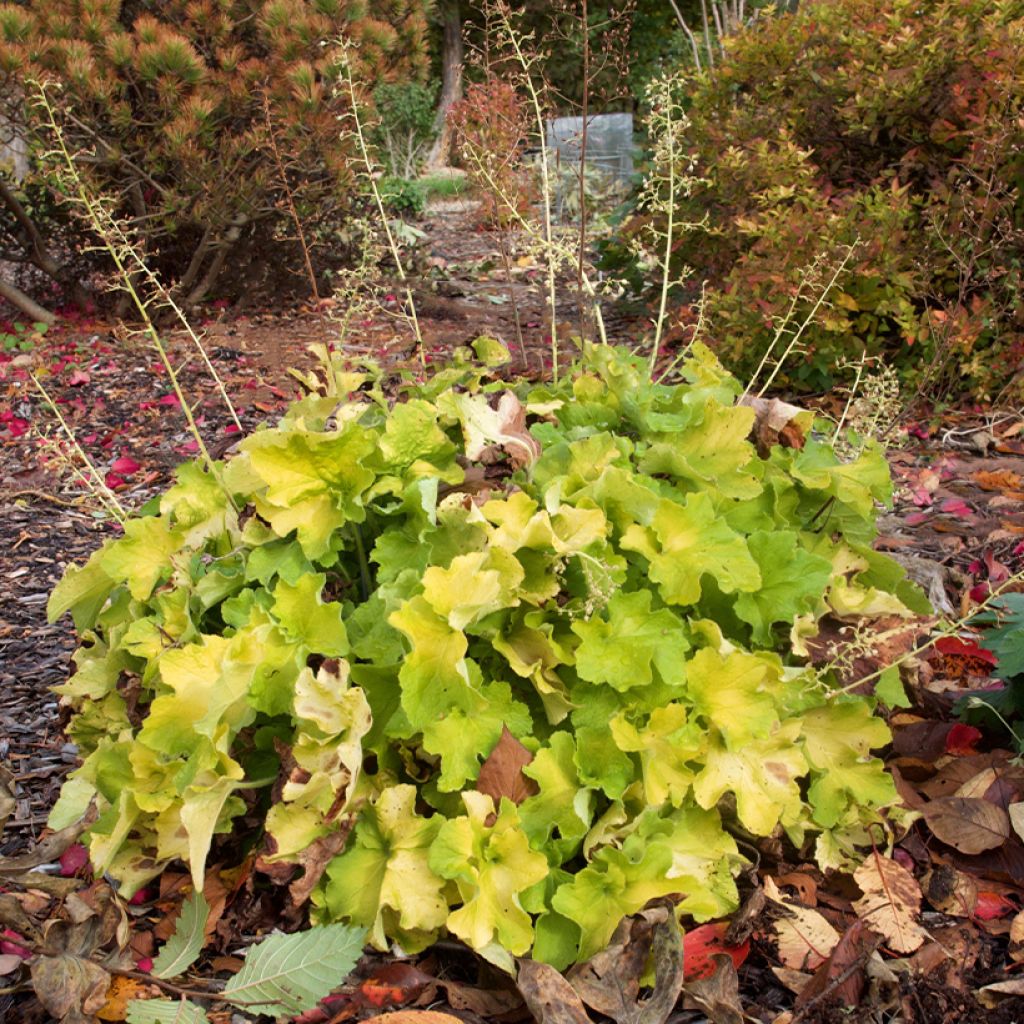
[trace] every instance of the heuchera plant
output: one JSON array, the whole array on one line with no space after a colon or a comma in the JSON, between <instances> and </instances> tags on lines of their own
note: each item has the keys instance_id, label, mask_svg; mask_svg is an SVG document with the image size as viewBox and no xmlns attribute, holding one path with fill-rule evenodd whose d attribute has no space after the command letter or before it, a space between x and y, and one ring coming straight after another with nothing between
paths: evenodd
<instances>
[{"instance_id":1,"label":"heuchera plant","mask_svg":"<svg viewBox=\"0 0 1024 1024\"><path fill-rule=\"evenodd\" d=\"M54 828L77 819L94 799L101 813L86 835L93 863L131 893L175 859L188 863L198 884L214 843L219 861L255 850L272 870L294 863L319 918L369 926L372 943L417 950L447 930L489 956L529 954L562 967L603 948L620 919L660 896L675 896L680 913L705 921L737 908L736 877L755 838L781 833L829 867L847 863L895 794L891 779L871 752L890 738L871 697L842 693L794 652L823 616L915 615L925 604L894 563L871 550L875 504L889 498L888 467L875 450L846 465L818 440L760 455L750 439L755 412L736 401L741 389L705 348L694 348L676 385L650 383L646 359L588 344L573 372L555 384L487 382L487 371L465 357L424 384L406 382L388 399L380 373L333 370L274 427L256 431L217 472L186 463L156 507L66 575L50 599L51 618L70 610L82 637L74 675L59 691L74 713L69 729L84 758L52 814ZM477 355L496 365L508 355L493 339L478 339Z\"/></svg>"}]
</instances>

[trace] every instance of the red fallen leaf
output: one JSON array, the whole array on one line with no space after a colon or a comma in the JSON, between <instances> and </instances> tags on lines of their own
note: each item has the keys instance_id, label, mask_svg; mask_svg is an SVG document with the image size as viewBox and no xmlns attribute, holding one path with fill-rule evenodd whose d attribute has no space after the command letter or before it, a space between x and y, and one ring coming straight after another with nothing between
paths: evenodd
<instances>
[{"instance_id":1,"label":"red fallen leaf","mask_svg":"<svg viewBox=\"0 0 1024 1024\"><path fill-rule=\"evenodd\" d=\"M135 473L141 468L141 464L129 456L122 456L111 464L111 470L116 473L126 476L130 476Z\"/></svg>"},{"instance_id":2,"label":"red fallen leaf","mask_svg":"<svg viewBox=\"0 0 1024 1024\"><path fill-rule=\"evenodd\" d=\"M150 902L156 898L157 894L152 887L144 887L139 890L130 898L128 902L130 906L136 906L143 905Z\"/></svg>"},{"instance_id":3,"label":"red fallen leaf","mask_svg":"<svg viewBox=\"0 0 1024 1024\"><path fill-rule=\"evenodd\" d=\"M126 482L120 475L110 472L105 475L104 479L106 486L112 490L115 490L126 485Z\"/></svg>"},{"instance_id":4,"label":"red fallen leaf","mask_svg":"<svg viewBox=\"0 0 1024 1024\"><path fill-rule=\"evenodd\" d=\"M975 727L960 723L952 725L946 736L945 745L946 753L957 756L969 756L977 754L976 745L982 738L982 732Z\"/></svg>"},{"instance_id":5,"label":"red fallen leaf","mask_svg":"<svg viewBox=\"0 0 1024 1024\"><path fill-rule=\"evenodd\" d=\"M980 646L976 640L972 638L944 637L936 642L935 647L940 654L971 658L979 658L994 667L997 663L997 658L994 653Z\"/></svg>"},{"instance_id":6,"label":"red fallen leaf","mask_svg":"<svg viewBox=\"0 0 1024 1024\"><path fill-rule=\"evenodd\" d=\"M158 405L169 406L180 406L180 402L176 394L164 394L158 401Z\"/></svg>"},{"instance_id":7,"label":"red fallen leaf","mask_svg":"<svg viewBox=\"0 0 1024 1024\"><path fill-rule=\"evenodd\" d=\"M409 964L393 963L384 966L360 984L357 991L358 997L368 1005L378 1008L403 1005L413 1001L430 985L434 983L434 979L424 972Z\"/></svg>"},{"instance_id":8,"label":"red fallen leaf","mask_svg":"<svg viewBox=\"0 0 1024 1024\"><path fill-rule=\"evenodd\" d=\"M89 857L87 849L81 844L72 844L59 858L61 877L73 877L89 865Z\"/></svg>"},{"instance_id":9,"label":"red fallen leaf","mask_svg":"<svg viewBox=\"0 0 1024 1024\"><path fill-rule=\"evenodd\" d=\"M727 944L724 939L728 927L727 923L719 922L702 925L686 933L683 938L684 952L684 977L687 982L711 977L715 974L717 966L713 958L717 954L728 954L737 970L749 955L750 945L749 939L737 946Z\"/></svg>"},{"instance_id":10,"label":"red fallen leaf","mask_svg":"<svg viewBox=\"0 0 1024 1024\"><path fill-rule=\"evenodd\" d=\"M82 370L78 370L76 369L70 376L67 382L69 386L79 386L91 383L91 378L90 374Z\"/></svg>"},{"instance_id":11,"label":"red fallen leaf","mask_svg":"<svg viewBox=\"0 0 1024 1024\"><path fill-rule=\"evenodd\" d=\"M28 432L29 426L29 422L23 418L15 417L8 422L8 428L12 437L19 437Z\"/></svg>"},{"instance_id":12,"label":"red fallen leaf","mask_svg":"<svg viewBox=\"0 0 1024 1024\"><path fill-rule=\"evenodd\" d=\"M1017 911L1018 906L1000 894L989 891L979 891L977 895L977 902L975 908L974 916L981 920L991 920L1001 918Z\"/></svg>"}]
</instances>

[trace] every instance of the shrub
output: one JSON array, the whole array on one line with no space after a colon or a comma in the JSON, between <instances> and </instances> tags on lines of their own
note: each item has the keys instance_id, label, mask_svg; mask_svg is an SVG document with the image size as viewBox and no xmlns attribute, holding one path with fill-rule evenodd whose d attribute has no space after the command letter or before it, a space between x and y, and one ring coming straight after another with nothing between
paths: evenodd
<instances>
[{"instance_id":1,"label":"shrub","mask_svg":"<svg viewBox=\"0 0 1024 1024\"><path fill-rule=\"evenodd\" d=\"M712 75L696 76L691 89L689 146L701 184L680 201L680 220L704 223L681 241L676 256L710 281L706 309L714 343L738 373L749 373L793 303L793 323L801 322L850 246L856 246L825 304L802 338L806 358L788 366L789 384L815 390L830 386L842 361L880 352L895 361L913 384L992 397L1009 384L1020 390L1024 319L1020 288L1022 143L1024 98L1024 13L1016 1L942 0L922 7L906 0L832 0L806 3L792 17L768 18L728 41L728 56Z\"/></svg>"},{"instance_id":2,"label":"shrub","mask_svg":"<svg viewBox=\"0 0 1024 1024\"><path fill-rule=\"evenodd\" d=\"M530 203L529 174L523 166L523 154L531 135L531 119L525 103L513 86L490 73L483 81L470 83L466 88L464 97L453 106L449 118L454 130L456 151L471 183L482 201L481 219L488 224L506 224L514 218L510 206L525 213Z\"/></svg>"},{"instance_id":3,"label":"shrub","mask_svg":"<svg viewBox=\"0 0 1024 1024\"><path fill-rule=\"evenodd\" d=\"M90 194L117 197L117 213L136 229L150 264L177 282L182 294L197 298L212 286L229 249L235 267L295 233L282 199L288 191L315 235L319 218L336 216L349 178L349 148L339 137L337 116L342 102L332 86L340 36L356 42L351 58L379 79L424 66L425 1L399 0L371 18L360 0L248 0L228 5L207 0L135 1L117 4L71 0L32 0L24 4L0 4L0 93L15 105L11 118L34 129L32 81L44 81ZM43 133L35 138L36 152L53 148L54 139Z\"/></svg>"},{"instance_id":4,"label":"shrub","mask_svg":"<svg viewBox=\"0 0 1024 1024\"><path fill-rule=\"evenodd\" d=\"M422 85L416 82L379 85L373 92L374 106L378 120L373 132L373 139L389 175L395 178L412 179L419 173L436 134L435 121L436 87Z\"/></svg>"},{"instance_id":5,"label":"shrub","mask_svg":"<svg viewBox=\"0 0 1024 1024\"><path fill-rule=\"evenodd\" d=\"M256 431L227 464L184 464L152 514L132 519L81 568L71 568L50 599L52 618L71 610L83 641L62 694L83 763L65 787L50 824L67 824L95 798L100 814L86 835L93 863L131 893L174 860L187 861L198 885L208 859L239 863L250 851L278 884L305 870L293 891L312 895L316 916L367 925L374 945L420 949L446 930L491 956L527 953L562 966L603 948L620 918L667 894L698 921L737 907L736 875L745 859L734 837L783 836L827 867L847 862L896 793L872 750L889 741L874 698L837 690L829 666L816 670L794 651L827 617L907 616L924 605L895 564L870 550L876 503L889 496L888 468L877 450L845 465L815 439L759 454L749 439L756 414L736 400L740 389L705 348L693 350L680 384L650 384L646 362L623 351L587 346L573 372L551 386L484 380L483 370L462 360L425 383L386 384L375 372L337 372L272 428ZM509 357L491 338L474 345L495 363ZM794 444L809 424L786 430Z\"/></svg>"},{"instance_id":6,"label":"shrub","mask_svg":"<svg viewBox=\"0 0 1024 1024\"><path fill-rule=\"evenodd\" d=\"M427 198L427 187L418 180L410 180L398 177L387 177L380 180L379 187L382 201L388 211L401 215L409 215L416 217L422 215L426 208Z\"/></svg>"}]
</instances>

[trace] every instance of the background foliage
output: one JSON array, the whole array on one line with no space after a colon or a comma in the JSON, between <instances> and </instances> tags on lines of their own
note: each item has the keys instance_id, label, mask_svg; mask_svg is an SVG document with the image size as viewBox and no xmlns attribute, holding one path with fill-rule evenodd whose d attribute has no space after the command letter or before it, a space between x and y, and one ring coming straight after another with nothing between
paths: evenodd
<instances>
[{"instance_id":1,"label":"background foliage","mask_svg":"<svg viewBox=\"0 0 1024 1024\"><path fill-rule=\"evenodd\" d=\"M694 76L690 92L688 144L699 185L679 203L679 219L700 225L681 239L674 256L710 282L706 310L715 347L742 376L755 366L781 322L801 323L851 245L854 253L802 340L807 358L792 360L783 378L797 389L828 388L849 361L882 354L930 394L969 392L981 397L1020 395L1024 354L1024 309L1020 297L1022 234L1022 144L1024 7L1016 0L991 3L942 0L922 5L902 0L805 2L793 16L767 17L726 41L727 56L712 72Z\"/></svg>"}]
</instances>

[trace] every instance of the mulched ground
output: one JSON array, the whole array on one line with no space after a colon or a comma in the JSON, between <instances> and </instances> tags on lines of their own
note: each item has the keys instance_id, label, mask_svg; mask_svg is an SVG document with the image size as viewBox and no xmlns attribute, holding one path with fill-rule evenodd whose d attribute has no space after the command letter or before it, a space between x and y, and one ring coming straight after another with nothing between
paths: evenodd
<instances>
[{"instance_id":1,"label":"mulched ground","mask_svg":"<svg viewBox=\"0 0 1024 1024\"><path fill-rule=\"evenodd\" d=\"M30 383L30 372L39 376L83 447L125 506L134 508L165 487L176 464L195 453L177 400L151 346L103 322L80 319L66 322L46 336L32 352L0 354L0 756L17 780L17 807L0 841L0 856L23 852L37 837L76 752L62 739L57 701L49 689L65 680L75 642L69 621L48 625L45 610L48 593L68 564L81 561L116 529L75 477L54 418ZM900 559L934 599L954 615L1024 566L1024 420L1020 415L944 414L941 431L923 423L906 425L890 458L899 488L895 510L882 518L879 547ZM528 258L502 252L494 237L475 229L472 211L456 209L437 216L418 266L415 294L430 363L442 364L453 347L484 333L502 337L517 356L518 368L542 374L547 357L543 302L536 269ZM298 391L288 367L310 368L307 345L335 341L339 309L326 305L234 318L211 309L203 326L207 349L238 409L245 431L276 415ZM167 343L212 451L225 451L239 435L187 337L170 330ZM381 312L360 322L349 352L408 365L413 345L396 316L397 295ZM1004 1011L982 1013L954 986L928 982L913 992L918 1021L1010 1021ZM791 998L761 961L743 967L743 987L764 1009L786 1005ZM636 337L637 323L626 316L609 318L614 337ZM800 1019L825 1021L857 1019L823 1005ZM575 311L570 303L558 313L571 334ZM671 1021L705 1020L701 1013L681 1010Z\"/></svg>"}]
</instances>

